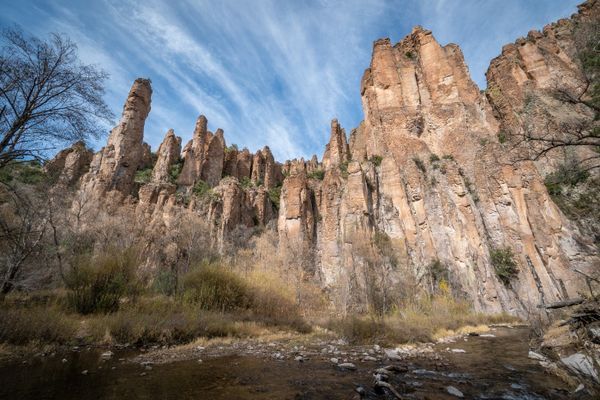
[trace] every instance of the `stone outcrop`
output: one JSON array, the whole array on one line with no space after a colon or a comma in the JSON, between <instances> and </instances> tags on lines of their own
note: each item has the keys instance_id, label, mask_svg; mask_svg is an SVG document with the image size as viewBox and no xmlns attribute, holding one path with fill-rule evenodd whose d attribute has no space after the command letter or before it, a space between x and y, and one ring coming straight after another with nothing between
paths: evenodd
<instances>
[{"instance_id":1,"label":"stone outcrop","mask_svg":"<svg viewBox=\"0 0 600 400\"><path fill-rule=\"evenodd\" d=\"M488 87L485 92L501 124L502 134L507 140L517 141L529 132L538 137L542 133L559 137L568 127L594 118L594 112L583 103L590 95L592 88L588 85L579 54L586 44L585 31L589 29L597 29L597 25L600 20L600 2L590 1L579 6L580 12L569 19L562 19L544 27L542 31L531 30L527 36L503 47L500 55L492 60L486 75L488 82ZM546 154L536 166L544 173L550 172L571 156L582 160L594 154L578 148L558 148ZM522 150L527 151L532 142Z\"/></svg>"},{"instance_id":2,"label":"stone outcrop","mask_svg":"<svg viewBox=\"0 0 600 400\"><path fill-rule=\"evenodd\" d=\"M59 152L54 158L44 165L44 170L51 176L55 178L58 183L69 186L75 184L88 171L93 156L93 152L87 148L84 142L78 141L70 147Z\"/></svg>"},{"instance_id":3,"label":"stone outcrop","mask_svg":"<svg viewBox=\"0 0 600 400\"><path fill-rule=\"evenodd\" d=\"M221 179L223 171L224 157L224 153L226 146L222 130L218 129L216 133L213 135L209 133L206 141L201 172L201 179L206 182L209 186L213 187L217 185Z\"/></svg>"},{"instance_id":4,"label":"stone outcrop","mask_svg":"<svg viewBox=\"0 0 600 400\"><path fill-rule=\"evenodd\" d=\"M600 264L596 250L554 204L544 185L542 173L545 163L511 162L507 148L497 139L502 131L518 132L526 128L519 114L526 106L530 94L539 97L550 114L533 122L553 121L554 114L588 118L585 109L555 103L547 94L558 84L575 93L581 92L582 68L576 59L574 25L578 18L597 18L597 2L591 0L574 19L562 21L505 47L488 71L489 89L483 94L471 79L460 48L455 44L440 45L430 31L418 26L403 40L393 45L387 38L375 41L370 65L362 77L360 92L365 119L347 136L336 119L331 122L330 138L320 163L317 157L276 162L268 146L254 153L226 146L223 130L210 133L206 117L198 117L192 138L181 151L181 140L170 130L159 148L150 183L134 182L135 172L152 162L143 140L144 121L150 109L150 82L136 79L127 100L120 124L111 131L107 146L94 156L81 188L102 200L112 191L136 204L136 215L165 230L174 216L183 209L200 216L220 250L241 231L267 225L276 218L281 255L298 263L325 288L334 303L362 304L360 311L371 310L362 298L376 279L390 297L404 295L407 286L421 284L432 290L445 279L454 293L468 299L481 311L506 311L525 316L537 310L537 304L570 299L583 285L574 268L588 272ZM67 161L74 151L58 154L54 169L66 171L71 182L86 168L85 152ZM507 249L513 253L518 268L508 281L500 278L493 263L494 255ZM183 166L175 185L170 169L183 159Z\"/></svg>"},{"instance_id":5,"label":"stone outcrop","mask_svg":"<svg viewBox=\"0 0 600 400\"><path fill-rule=\"evenodd\" d=\"M268 146L266 146L261 150L257 151L252 160L251 177L251 181L255 184L263 184L268 190L281 184L283 178L280 164L275 162L274 158Z\"/></svg>"},{"instance_id":6,"label":"stone outcrop","mask_svg":"<svg viewBox=\"0 0 600 400\"><path fill-rule=\"evenodd\" d=\"M150 110L151 96L152 92L150 80L140 78L134 82L124 106L122 117L118 125L113 128L109 136L107 145L94 155L89 171L83 178L83 190L87 191L97 198L101 198L104 194L110 191L118 192L122 196L128 196L133 194L135 173L144 163L145 146L143 144L144 124Z\"/></svg>"},{"instance_id":7,"label":"stone outcrop","mask_svg":"<svg viewBox=\"0 0 600 400\"><path fill-rule=\"evenodd\" d=\"M322 163L325 168L328 168L333 166L342 164L348 161L349 149L346 137L345 130L341 128L340 124L338 123L337 119L333 119L331 123L331 129L330 140L326 147L325 152L323 156Z\"/></svg>"},{"instance_id":8,"label":"stone outcrop","mask_svg":"<svg viewBox=\"0 0 600 400\"><path fill-rule=\"evenodd\" d=\"M283 250L297 245L298 240L315 248L317 269L325 287L334 288L339 285L345 271L366 263L368 255L360 255L365 241L373 243L377 237L385 237L395 248L397 258L419 277L427 276L429 265L438 261L446 267L453 290L471 299L478 309L485 311L508 311L527 316L539 303L562 300L576 294L582 282L572 268L589 269L598 262L593 250L578 238L578 231L561 213L547 194L542 178L532 163L511 165L497 139L500 123L487 100L470 78L461 50L454 43L442 47L429 31L417 26L409 36L394 46L386 39L374 42L372 63L363 76L361 91L365 119L351 135L349 147L337 122L333 121L331 137L323 158L324 181L309 183L305 175L306 165L302 162L285 166L290 175L284 182L279 220L280 241ZM493 253L507 247L511 248L519 265L518 276L509 287L499 280L491 260Z\"/></svg>"},{"instance_id":9,"label":"stone outcrop","mask_svg":"<svg viewBox=\"0 0 600 400\"><path fill-rule=\"evenodd\" d=\"M167 133L157 152L157 159L152 172L152 181L159 183L170 183L172 179L171 176L171 168L179 159L181 151L181 138L175 135L174 131L171 128Z\"/></svg>"},{"instance_id":10,"label":"stone outcrop","mask_svg":"<svg viewBox=\"0 0 600 400\"><path fill-rule=\"evenodd\" d=\"M207 127L208 120L201 114L197 120L192 139L191 141L187 143L183 151L182 157L184 160L183 168L178 178L178 184L185 185L193 185L201 176L202 167L204 162L205 146L208 132Z\"/></svg>"}]
</instances>

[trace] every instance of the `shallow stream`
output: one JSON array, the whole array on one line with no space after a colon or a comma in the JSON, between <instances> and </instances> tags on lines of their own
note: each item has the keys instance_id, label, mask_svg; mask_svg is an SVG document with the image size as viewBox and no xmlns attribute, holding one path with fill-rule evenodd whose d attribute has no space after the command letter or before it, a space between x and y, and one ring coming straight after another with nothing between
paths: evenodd
<instances>
[{"instance_id":1,"label":"shallow stream","mask_svg":"<svg viewBox=\"0 0 600 400\"><path fill-rule=\"evenodd\" d=\"M300 362L291 357L284 360L236 355L231 355L205 360L199 364L197 359L150 366L130 362L128 357L136 354L117 353L111 360L101 360L98 351L84 349L64 355L57 355L0 365L0 399L76 399L81 400L114 399L356 399L355 387L362 386L368 399L393 399L389 393L377 394L373 389L372 371L380 366L389 365L389 361L354 362L358 369L354 371L342 371L328 361L317 357ZM458 399L448 392L448 385L461 391L466 399L570 399L575 397L559 379L547 374L534 360L528 359L528 331L524 328L496 328L491 336L460 338L454 343L435 345L434 350L441 356L441 360L413 359L396 363L409 368L407 372L393 375L389 382L407 399Z\"/></svg>"}]
</instances>

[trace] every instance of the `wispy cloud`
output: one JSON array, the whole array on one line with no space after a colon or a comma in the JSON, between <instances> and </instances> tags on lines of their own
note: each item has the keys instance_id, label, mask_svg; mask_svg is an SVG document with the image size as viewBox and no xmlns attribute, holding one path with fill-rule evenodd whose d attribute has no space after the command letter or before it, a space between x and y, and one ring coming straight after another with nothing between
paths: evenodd
<instances>
[{"instance_id":1,"label":"wispy cloud","mask_svg":"<svg viewBox=\"0 0 600 400\"><path fill-rule=\"evenodd\" d=\"M198 114L207 115L210 129L224 128L226 141L255 150L268 144L279 160L321 153L328 136L329 119L337 117L348 131L362 120L359 89L361 75L369 63L372 43L376 38L387 36L399 41L416 24L428 26L442 43L455 42L462 47L474 78L481 87L485 85L483 75L491 58L499 53L502 45L534 28L575 11L576 0L559 1L532 0L526 3L519 0L492 1L468 0L457 2L445 0L392 1L388 0L327 0L281 1L276 0L236 1L183 0L176 2L153 0L106 0L85 3L73 0L39 0L0 5L0 24L17 23L41 37L50 31L64 32L79 44L81 58L85 61L99 64L111 74L106 99L118 115L132 80L139 76L152 78L154 91L152 110L146 126L146 140L156 149L168 128L173 128L185 140L189 140Z\"/></svg>"}]
</instances>

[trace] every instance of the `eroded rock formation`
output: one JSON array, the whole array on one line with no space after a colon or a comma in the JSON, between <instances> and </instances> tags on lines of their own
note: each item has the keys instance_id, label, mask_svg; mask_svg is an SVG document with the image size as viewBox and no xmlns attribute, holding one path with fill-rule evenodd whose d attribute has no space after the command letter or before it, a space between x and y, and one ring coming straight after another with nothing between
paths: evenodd
<instances>
[{"instance_id":1,"label":"eroded rock formation","mask_svg":"<svg viewBox=\"0 0 600 400\"><path fill-rule=\"evenodd\" d=\"M83 190L89 192L93 197L100 198L108 192L117 192L119 196L130 196L135 188L134 181L135 172L145 163L145 148L143 141L145 120L150 110L152 88L149 80L140 78L135 81L126 100L120 122L111 132L108 139L107 145L94 155L89 171L83 178Z\"/></svg>"},{"instance_id":2,"label":"eroded rock formation","mask_svg":"<svg viewBox=\"0 0 600 400\"><path fill-rule=\"evenodd\" d=\"M471 79L461 51L455 44L440 45L430 31L417 26L405 39L394 45L386 38L375 42L370 66L363 75L360 91L365 119L347 136L337 120L332 120L329 140L321 162L315 157L277 163L267 146L253 154L249 150L226 146L223 130L210 133L206 117L199 116L191 139L181 152L181 140L170 130L159 148L150 183L134 183L135 171L148 166L149 152L143 143L144 121L150 110L150 81L138 78L130 91L120 124L112 130L106 146L95 155L81 187L101 200L109 192L137 196L137 214L165 230L179 210L188 209L204 218L211 230L211 237L222 249L229 235L240 227L253 228L276 220L281 252L310 263L307 271L326 288L333 300L358 296L372 284L373 272L381 285L400 291L408 273L421 285L435 285L441 273L456 294L471 300L480 311L507 311L526 316L540 304L574 297L582 283L574 268L588 270L599 267L596 251L554 204L546 191L540 171L544 167L530 162L512 163L497 136L504 130L516 132L525 128L518 116L531 92L544 98L551 112L547 121L564 112L585 116L590 113L578 105L554 104L544 93L558 83L577 94L581 89L581 67L575 58L573 28L576 18L597 18L598 3L591 0L573 20L562 21L504 48L488 70L489 89L483 94ZM517 274L508 285L498 274L491 260L496 251L511 249L518 264ZM83 171L86 164L84 155L69 163L71 170ZM67 171L68 151L57 156L56 168ZM182 159L184 164L178 178L173 169ZM77 179L78 173L69 171L67 181Z\"/></svg>"}]
</instances>

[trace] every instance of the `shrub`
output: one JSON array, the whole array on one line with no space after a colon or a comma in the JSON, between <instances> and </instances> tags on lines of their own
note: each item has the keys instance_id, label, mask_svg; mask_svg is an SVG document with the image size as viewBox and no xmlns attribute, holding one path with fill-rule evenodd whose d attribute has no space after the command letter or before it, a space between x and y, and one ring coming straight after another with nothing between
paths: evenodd
<instances>
[{"instance_id":1,"label":"shrub","mask_svg":"<svg viewBox=\"0 0 600 400\"><path fill-rule=\"evenodd\" d=\"M154 279L153 286L154 291L161 294L169 296L175 294L177 287L177 275L175 271L169 270L160 270Z\"/></svg>"},{"instance_id":2,"label":"shrub","mask_svg":"<svg viewBox=\"0 0 600 400\"><path fill-rule=\"evenodd\" d=\"M497 135L498 141L502 144L506 142L508 138L505 132L504 131L500 131Z\"/></svg>"},{"instance_id":3,"label":"shrub","mask_svg":"<svg viewBox=\"0 0 600 400\"><path fill-rule=\"evenodd\" d=\"M75 335L77 327L77 322L54 308L42 306L24 308L0 309L0 342L10 343L16 345L25 345L33 341L48 343L64 344L70 341Z\"/></svg>"},{"instance_id":4,"label":"shrub","mask_svg":"<svg viewBox=\"0 0 600 400\"><path fill-rule=\"evenodd\" d=\"M439 155L438 157L437 155L432 153L433 154L431 154L429 159L431 163L434 163L440 161Z\"/></svg>"},{"instance_id":5,"label":"shrub","mask_svg":"<svg viewBox=\"0 0 600 400\"><path fill-rule=\"evenodd\" d=\"M210 310L224 312L250 308L251 296L250 289L246 283L237 275L229 271L222 267L213 265L204 265L186 274L183 279L183 298L185 302L194 304L205 310Z\"/></svg>"},{"instance_id":6,"label":"shrub","mask_svg":"<svg viewBox=\"0 0 600 400\"><path fill-rule=\"evenodd\" d=\"M577 162L571 160L571 162L560 165L556 171L547 175L544 181L546 188L551 195L559 195L562 193L563 187L567 186L574 187L579 184L584 182L590 177L590 173L582 168Z\"/></svg>"},{"instance_id":7,"label":"shrub","mask_svg":"<svg viewBox=\"0 0 600 400\"><path fill-rule=\"evenodd\" d=\"M426 173L426 167L422 160L421 159L417 157L413 157L413 161L416 165L418 169L422 171L424 173Z\"/></svg>"},{"instance_id":8,"label":"shrub","mask_svg":"<svg viewBox=\"0 0 600 400\"><path fill-rule=\"evenodd\" d=\"M341 172L341 174L344 179L348 178L348 168L349 162L347 161L345 161L340 164L339 168Z\"/></svg>"},{"instance_id":9,"label":"shrub","mask_svg":"<svg viewBox=\"0 0 600 400\"><path fill-rule=\"evenodd\" d=\"M231 146L227 147L225 147L225 153L228 153L232 151L239 151L238 145L236 144L232 144Z\"/></svg>"},{"instance_id":10,"label":"shrub","mask_svg":"<svg viewBox=\"0 0 600 400\"><path fill-rule=\"evenodd\" d=\"M325 172L321 169L317 169L307 174L307 177L310 179L323 180L324 178Z\"/></svg>"},{"instance_id":11,"label":"shrub","mask_svg":"<svg viewBox=\"0 0 600 400\"><path fill-rule=\"evenodd\" d=\"M406 50L405 55L408 59L414 60L415 56L413 52L411 51L407 51Z\"/></svg>"},{"instance_id":12,"label":"shrub","mask_svg":"<svg viewBox=\"0 0 600 400\"><path fill-rule=\"evenodd\" d=\"M281 190L281 186L277 186L273 188L272 188L268 191L268 195L270 200L277 210L278 209L279 209L280 204Z\"/></svg>"},{"instance_id":13,"label":"shrub","mask_svg":"<svg viewBox=\"0 0 600 400\"><path fill-rule=\"evenodd\" d=\"M427 270L430 275L432 283L436 287L443 282L448 282L449 279L448 274L448 269L439 259L435 259L428 265Z\"/></svg>"},{"instance_id":14,"label":"shrub","mask_svg":"<svg viewBox=\"0 0 600 400\"><path fill-rule=\"evenodd\" d=\"M12 163L7 165L0 170L0 181L6 183L16 180L25 184L35 185L47 181L48 177L37 160L33 160L28 162Z\"/></svg>"},{"instance_id":15,"label":"shrub","mask_svg":"<svg viewBox=\"0 0 600 400\"><path fill-rule=\"evenodd\" d=\"M103 254L97 257L93 257L87 254L76 257L71 268L65 276L65 284L68 290L68 300L78 313L85 314L100 312L113 312L119 309L121 299L126 296L136 296L138 289L138 283L134 272L137 266L137 253L131 249Z\"/></svg>"},{"instance_id":16,"label":"shrub","mask_svg":"<svg viewBox=\"0 0 600 400\"><path fill-rule=\"evenodd\" d=\"M382 156L378 155L372 155L369 160L370 161L377 167L378 167L381 165L383 158Z\"/></svg>"},{"instance_id":17,"label":"shrub","mask_svg":"<svg viewBox=\"0 0 600 400\"><path fill-rule=\"evenodd\" d=\"M179 161L171 166L169 170L169 174L171 182L172 183L176 183L177 180L183 168L183 160L179 160Z\"/></svg>"},{"instance_id":18,"label":"shrub","mask_svg":"<svg viewBox=\"0 0 600 400\"><path fill-rule=\"evenodd\" d=\"M513 253L511 247L507 247L503 248L493 249L490 252L491 261L497 275L504 285L509 285L511 280L518 274L518 270L517 263L515 262Z\"/></svg>"},{"instance_id":19,"label":"shrub","mask_svg":"<svg viewBox=\"0 0 600 400\"><path fill-rule=\"evenodd\" d=\"M210 195L211 188L210 187L205 181L201 180L199 180L194 186L192 190L193 194L200 198L204 198Z\"/></svg>"},{"instance_id":20,"label":"shrub","mask_svg":"<svg viewBox=\"0 0 600 400\"><path fill-rule=\"evenodd\" d=\"M243 188L250 188L253 184L250 178L245 176L240 179L240 183Z\"/></svg>"},{"instance_id":21,"label":"shrub","mask_svg":"<svg viewBox=\"0 0 600 400\"><path fill-rule=\"evenodd\" d=\"M151 181L152 173L152 168L147 168L145 169L136 171L135 175L134 180L137 183L143 184L147 183Z\"/></svg>"}]
</instances>

